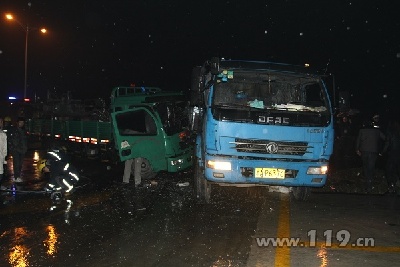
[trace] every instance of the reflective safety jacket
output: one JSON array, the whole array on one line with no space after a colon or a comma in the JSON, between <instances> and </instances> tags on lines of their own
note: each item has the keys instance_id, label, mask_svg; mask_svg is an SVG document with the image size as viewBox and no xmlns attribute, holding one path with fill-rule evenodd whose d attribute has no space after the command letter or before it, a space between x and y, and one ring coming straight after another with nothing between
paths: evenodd
<instances>
[{"instance_id":1,"label":"reflective safety jacket","mask_svg":"<svg viewBox=\"0 0 400 267\"><path fill-rule=\"evenodd\" d=\"M79 180L78 171L70 164L68 156L64 153L59 151L54 150L47 152L47 158L46 165L50 171L50 180L46 187L47 190L53 191L70 192L73 190L74 186Z\"/></svg>"}]
</instances>

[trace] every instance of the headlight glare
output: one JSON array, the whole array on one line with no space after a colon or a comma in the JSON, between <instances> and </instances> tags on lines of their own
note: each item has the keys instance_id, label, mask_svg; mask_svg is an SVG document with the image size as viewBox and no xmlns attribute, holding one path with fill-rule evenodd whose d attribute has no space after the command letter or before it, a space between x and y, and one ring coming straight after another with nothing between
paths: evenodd
<instances>
[{"instance_id":1,"label":"headlight glare","mask_svg":"<svg viewBox=\"0 0 400 267\"><path fill-rule=\"evenodd\" d=\"M323 175L327 174L328 170L328 166L321 166L319 167L309 167L307 171L307 174L312 175Z\"/></svg>"},{"instance_id":2,"label":"headlight glare","mask_svg":"<svg viewBox=\"0 0 400 267\"><path fill-rule=\"evenodd\" d=\"M231 162L227 162L213 161L209 160L208 162L207 160L207 167L216 170L221 170L230 171L231 169Z\"/></svg>"}]
</instances>

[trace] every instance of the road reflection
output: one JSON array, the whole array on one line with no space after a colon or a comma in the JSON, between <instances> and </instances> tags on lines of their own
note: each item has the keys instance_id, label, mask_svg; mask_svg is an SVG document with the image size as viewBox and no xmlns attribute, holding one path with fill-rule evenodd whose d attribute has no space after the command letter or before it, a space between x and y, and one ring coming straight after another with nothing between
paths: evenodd
<instances>
[{"instance_id":1,"label":"road reflection","mask_svg":"<svg viewBox=\"0 0 400 267\"><path fill-rule=\"evenodd\" d=\"M325 246L326 245L322 245L319 249L317 255L317 257L321 259L321 262L320 267L327 267L328 265L328 257L327 250Z\"/></svg>"},{"instance_id":2,"label":"road reflection","mask_svg":"<svg viewBox=\"0 0 400 267\"><path fill-rule=\"evenodd\" d=\"M41 161L43 157L43 155L40 155L39 151L34 151L31 164L28 164L32 166L31 171L33 174L33 179L40 179L42 175L41 171L39 169L39 161Z\"/></svg>"},{"instance_id":3,"label":"road reflection","mask_svg":"<svg viewBox=\"0 0 400 267\"><path fill-rule=\"evenodd\" d=\"M46 229L48 233L48 238L43 241L45 246L46 248L47 246L47 255L52 256L53 256L56 254L57 250L56 243L57 245L58 237L59 235L57 234L55 226L51 225L48 225Z\"/></svg>"},{"instance_id":4,"label":"road reflection","mask_svg":"<svg viewBox=\"0 0 400 267\"><path fill-rule=\"evenodd\" d=\"M26 245L24 245L24 241L29 235L29 234L25 227L18 227L14 229L14 236L12 237L10 250L9 255L9 262L11 266L20 267L30 266L29 263L28 259L29 253L30 251Z\"/></svg>"},{"instance_id":5,"label":"road reflection","mask_svg":"<svg viewBox=\"0 0 400 267\"><path fill-rule=\"evenodd\" d=\"M3 249L7 249L9 253L5 255L7 255L8 259L6 259L12 267L24 267L33 266L30 262L30 258L40 258L38 254L43 250L39 246L39 250L34 246L38 244L43 244L44 248L46 249L45 253L49 256L53 257L57 254L58 250L57 246L59 242L59 235L55 226L50 224L50 225L45 226L44 230L45 238L41 243L32 241L43 235L35 231L31 231L25 227L16 227L9 231L5 232L4 231L0 237L1 243L6 244L8 241L9 247L3 245Z\"/></svg>"}]
</instances>

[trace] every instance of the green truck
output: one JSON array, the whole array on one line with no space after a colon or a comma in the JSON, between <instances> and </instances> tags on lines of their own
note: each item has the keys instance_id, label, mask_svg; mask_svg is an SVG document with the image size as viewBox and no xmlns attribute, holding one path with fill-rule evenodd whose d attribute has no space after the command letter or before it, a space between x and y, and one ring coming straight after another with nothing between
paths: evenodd
<instances>
[{"instance_id":1,"label":"green truck","mask_svg":"<svg viewBox=\"0 0 400 267\"><path fill-rule=\"evenodd\" d=\"M54 117L46 119L29 119L27 126L30 134L62 143L72 151L78 151L87 157L97 157L124 161L130 159L141 159L141 177L145 179L152 178L160 171L177 172L189 168L192 164L193 147L188 128L188 102L184 93L178 92L164 91L156 87L117 87L112 90L110 102L110 116L108 121L77 119L72 120L67 117Z\"/></svg>"}]
</instances>

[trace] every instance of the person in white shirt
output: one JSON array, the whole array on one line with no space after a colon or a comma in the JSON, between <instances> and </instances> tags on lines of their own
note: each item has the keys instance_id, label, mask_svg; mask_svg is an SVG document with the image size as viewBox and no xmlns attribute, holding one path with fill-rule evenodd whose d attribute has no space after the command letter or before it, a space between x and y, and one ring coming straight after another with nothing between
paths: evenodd
<instances>
[{"instance_id":1,"label":"person in white shirt","mask_svg":"<svg viewBox=\"0 0 400 267\"><path fill-rule=\"evenodd\" d=\"M4 123L3 118L0 118L0 182L3 178L4 174L4 169L5 159L7 155L7 136L5 132L3 130Z\"/></svg>"}]
</instances>

